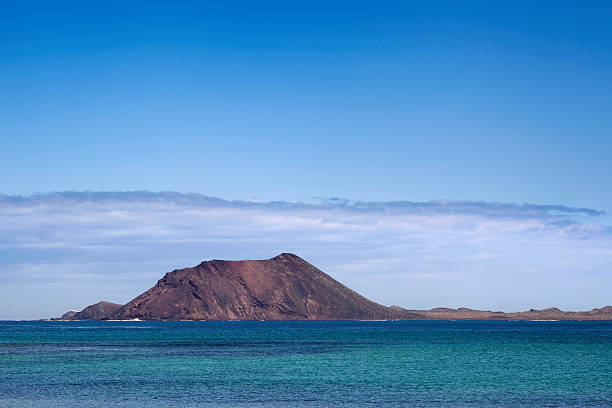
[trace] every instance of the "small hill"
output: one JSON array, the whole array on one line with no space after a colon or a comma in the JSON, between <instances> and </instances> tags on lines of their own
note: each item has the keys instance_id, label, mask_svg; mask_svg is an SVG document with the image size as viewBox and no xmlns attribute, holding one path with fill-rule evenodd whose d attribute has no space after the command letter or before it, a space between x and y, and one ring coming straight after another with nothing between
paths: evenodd
<instances>
[{"instance_id":1,"label":"small hill","mask_svg":"<svg viewBox=\"0 0 612 408\"><path fill-rule=\"evenodd\" d=\"M122 305L104 301L102 301L95 304L88 306L81 311L69 311L56 320L107 320L122 307Z\"/></svg>"}]
</instances>

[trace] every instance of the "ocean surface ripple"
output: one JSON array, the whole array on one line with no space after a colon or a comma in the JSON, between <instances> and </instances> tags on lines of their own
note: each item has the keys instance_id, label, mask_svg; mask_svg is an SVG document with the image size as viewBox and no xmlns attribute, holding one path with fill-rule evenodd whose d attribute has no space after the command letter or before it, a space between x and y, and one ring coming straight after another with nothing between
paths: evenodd
<instances>
[{"instance_id":1,"label":"ocean surface ripple","mask_svg":"<svg viewBox=\"0 0 612 408\"><path fill-rule=\"evenodd\" d=\"M35 407L348 407L607 407L612 407L612 322L498 322L456 321L207 322L6 322L0 322L0 406L10 408Z\"/></svg>"}]
</instances>

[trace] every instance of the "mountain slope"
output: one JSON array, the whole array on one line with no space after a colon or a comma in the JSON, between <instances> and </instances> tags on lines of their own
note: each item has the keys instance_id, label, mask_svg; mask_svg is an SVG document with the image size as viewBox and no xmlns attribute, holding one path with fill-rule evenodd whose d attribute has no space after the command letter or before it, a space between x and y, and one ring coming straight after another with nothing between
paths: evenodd
<instances>
[{"instance_id":1,"label":"mountain slope","mask_svg":"<svg viewBox=\"0 0 612 408\"><path fill-rule=\"evenodd\" d=\"M195 267L177 270L166 274L156 285L121 308L113 317L117 319L175 320L317 320L358 319L392 319L398 315L391 309L368 300L340 283L296 255L284 253L268 260L225 261L219 260L206 261Z\"/></svg>"}]
</instances>

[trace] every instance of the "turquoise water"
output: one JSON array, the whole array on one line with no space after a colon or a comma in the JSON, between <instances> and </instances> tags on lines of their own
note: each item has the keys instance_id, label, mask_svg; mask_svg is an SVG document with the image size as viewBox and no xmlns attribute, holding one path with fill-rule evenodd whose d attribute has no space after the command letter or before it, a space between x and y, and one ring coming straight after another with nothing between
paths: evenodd
<instances>
[{"instance_id":1,"label":"turquoise water","mask_svg":"<svg viewBox=\"0 0 612 408\"><path fill-rule=\"evenodd\" d=\"M612 322L419 322L402 322L0 322L0 407L365 407L612 407Z\"/></svg>"}]
</instances>

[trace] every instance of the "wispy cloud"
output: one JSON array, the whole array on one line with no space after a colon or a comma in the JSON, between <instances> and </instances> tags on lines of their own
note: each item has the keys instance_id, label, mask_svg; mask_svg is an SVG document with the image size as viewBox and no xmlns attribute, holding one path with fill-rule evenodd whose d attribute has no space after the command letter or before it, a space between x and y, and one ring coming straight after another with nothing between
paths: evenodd
<instances>
[{"instance_id":1,"label":"wispy cloud","mask_svg":"<svg viewBox=\"0 0 612 408\"><path fill-rule=\"evenodd\" d=\"M551 205L515 204L443 200L427 202L356 202L335 198L318 199L316 203L270 202L227 200L195 194L138 192L68 192L18 196L0 195L0 277L4 282L1 317L35 317L56 313L105 298L112 301L125 302L150 286L169 269L193 265L210 258L267 258L282 252L295 252L360 292L386 304L396 303L407 307L467 306L514 310L522 308L554 305L570 308L587 308L612 302L608 297L612 290L612 228L597 222L604 212L593 209Z\"/></svg>"}]
</instances>

